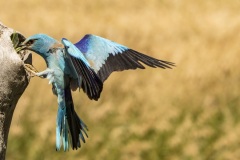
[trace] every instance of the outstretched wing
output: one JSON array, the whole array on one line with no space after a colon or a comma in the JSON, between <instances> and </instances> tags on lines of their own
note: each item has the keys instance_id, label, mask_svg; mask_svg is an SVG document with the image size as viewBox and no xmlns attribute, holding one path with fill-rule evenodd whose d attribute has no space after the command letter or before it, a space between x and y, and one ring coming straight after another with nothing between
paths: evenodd
<instances>
[{"instance_id":1,"label":"outstretched wing","mask_svg":"<svg viewBox=\"0 0 240 160\"><path fill-rule=\"evenodd\" d=\"M141 69L145 69L145 67L139 62L141 62L149 66L154 68L159 67L164 69L167 68L171 68L171 66L174 66L174 63L156 59L138 52L127 47L101 37L89 34L83 37L80 41L75 44L76 47L82 52L102 81L103 83L113 71L121 71L131 69L135 69L139 68Z\"/></svg>"},{"instance_id":2,"label":"outstretched wing","mask_svg":"<svg viewBox=\"0 0 240 160\"><path fill-rule=\"evenodd\" d=\"M98 100L98 97L99 99L103 87L103 83L102 82L99 78L98 76L92 68L91 68L89 63L81 52L77 49L75 45L74 45L69 41L63 37L62 42L64 44L66 52L66 56L68 60L70 66L73 71L74 71L78 78L78 86L83 88L83 91L87 94L90 99Z\"/></svg>"}]
</instances>

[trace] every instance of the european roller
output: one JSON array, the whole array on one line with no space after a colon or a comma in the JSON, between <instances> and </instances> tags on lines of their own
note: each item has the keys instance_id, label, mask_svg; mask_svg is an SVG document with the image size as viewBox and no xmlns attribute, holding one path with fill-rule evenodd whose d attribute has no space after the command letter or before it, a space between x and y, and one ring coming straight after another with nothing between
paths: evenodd
<instances>
[{"instance_id":1,"label":"european roller","mask_svg":"<svg viewBox=\"0 0 240 160\"><path fill-rule=\"evenodd\" d=\"M158 67L162 69L174 67L174 63L157 59L138 52L125 46L101 37L95 35L87 34L78 42L74 44L64 38L60 42L45 34L36 34L28 38L21 44L22 48L32 51L40 55L45 61L47 65L47 69L41 72L37 72L30 70L37 76L49 79L49 83L52 84L52 91L57 97L58 105L58 109L56 123L56 150L60 150L62 145L64 150L64 151L69 150L69 145L71 144L72 149L77 149L81 147L81 141L85 142L85 138L88 137L87 132L87 127L74 110L74 105L71 92L81 88L91 100L98 100L102 91L104 82L112 72L138 68L145 69L144 64L154 68Z\"/></svg>"}]
</instances>

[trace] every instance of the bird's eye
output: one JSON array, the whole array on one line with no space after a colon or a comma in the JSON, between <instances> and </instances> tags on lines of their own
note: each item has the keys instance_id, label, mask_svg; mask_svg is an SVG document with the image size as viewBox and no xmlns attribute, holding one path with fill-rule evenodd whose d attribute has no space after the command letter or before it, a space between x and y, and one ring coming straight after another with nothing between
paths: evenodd
<instances>
[{"instance_id":1,"label":"bird's eye","mask_svg":"<svg viewBox=\"0 0 240 160\"><path fill-rule=\"evenodd\" d=\"M32 45L35 41L35 39L31 39L33 40L29 40L26 44L28 46Z\"/></svg>"}]
</instances>

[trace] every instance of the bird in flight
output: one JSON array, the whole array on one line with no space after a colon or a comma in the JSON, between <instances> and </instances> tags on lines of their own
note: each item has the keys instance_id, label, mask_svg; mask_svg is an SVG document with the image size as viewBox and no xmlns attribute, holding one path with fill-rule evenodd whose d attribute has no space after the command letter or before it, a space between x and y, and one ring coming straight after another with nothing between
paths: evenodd
<instances>
[{"instance_id":1,"label":"bird in flight","mask_svg":"<svg viewBox=\"0 0 240 160\"><path fill-rule=\"evenodd\" d=\"M73 150L81 147L81 141L85 142L85 137L88 137L87 132L87 127L74 110L74 105L71 93L71 90L74 91L82 89L91 100L98 100L102 91L104 82L112 72L139 68L141 69L145 69L144 64L151 67L156 68L156 67L165 69L175 65L174 63L154 58L146 55L120 44L98 36L90 34L85 35L80 41L74 44L64 38L60 42L45 34L36 34L26 39L21 45L21 49L26 49L34 52L40 55L45 61L47 65L47 69L41 72L35 72L27 63L25 67L36 76L49 79L49 83L52 84L52 91L57 97L58 105L58 109L56 123L56 150L59 151L63 145L64 151L69 150L69 144L71 141L71 146Z\"/></svg>"}]
</instances>

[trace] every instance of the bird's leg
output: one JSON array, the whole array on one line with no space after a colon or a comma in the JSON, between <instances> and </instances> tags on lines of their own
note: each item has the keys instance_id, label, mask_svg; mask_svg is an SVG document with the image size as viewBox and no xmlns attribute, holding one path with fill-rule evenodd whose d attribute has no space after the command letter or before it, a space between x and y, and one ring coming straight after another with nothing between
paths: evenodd
<instances>
[{"instance_id":1,"label":"bird's leg","mask_svg":"<svg viewBox=\"0 0 240 160\"><path fill-rule=\"evenodd\" d=\"M49 79L49 84L53 83L54 79L54 70L47 68L47 69L41 72L36 73L35 75L41 77L41 78L45 78Z\"/></svg>"},{"instance_id":2,"label":"bird's leg","mask_svg":"<svg viewBox=\"0 0 240 160\"><path fill-rule=\"evenodd\" d=\"M50 69L49 68L41 72L38 72L36 68L32 65L28 64L24 64L24 67L26 71L30 73L31 76L37 76L41 78L47 78L47 76L50 76L51 78L53 71Z\"/></svg>"},{"instance_id":3,"label":"bird's leg","mask_svg":"<svg viewBox=\"0 0 240 160\"><path fill-rule=\"evenodd\" d=\"M53 70L52 70L48 68L47 69L41 72L37 72L35 75L42 78L46 78L51 79L49 78L53 77Z\"/></svg>"},{"instance_id":4,"label":"bird's leg","mask_svg":"<svg viewBox=\"0 0 240 160\"><path fill-rule=\"evenodd\" d=\"M35 77L33 76L38 76L36 74L39 72L37 70L33 65L29 64L25 64L23 65L25 69L30 75L30 76ZM41 78L43 78L42 76Z\"/></svg>"}]
</instances>

